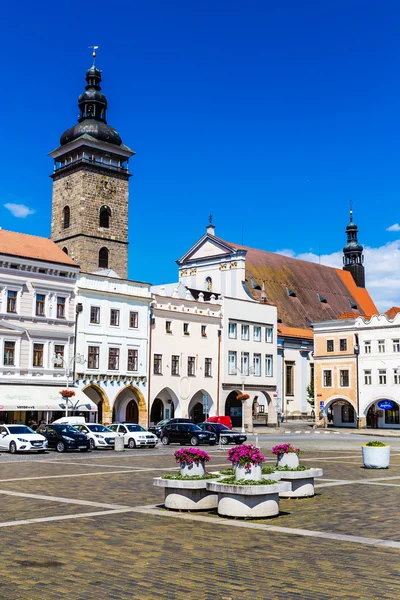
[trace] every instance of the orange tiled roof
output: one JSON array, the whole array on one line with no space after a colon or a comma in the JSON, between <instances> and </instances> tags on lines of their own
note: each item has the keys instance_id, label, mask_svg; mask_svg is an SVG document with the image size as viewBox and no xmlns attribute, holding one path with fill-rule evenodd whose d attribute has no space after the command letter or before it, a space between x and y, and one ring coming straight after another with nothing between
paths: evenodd
<instances>
[{"instance_id":1,"label":"orange tiled roof","mask_svg":"<svg viewBox=\"0 0 400 600\"><path fill-rule=\"evenodd\" d=\"M400 307L392 307L387 311L385 313L388 319L393 319L400 311Z\"/></svg>"},{"instance_id":2,"label":"orange tiled roof","mask_svg":"<svg viewBox=\"0 0 400 600\"><path fill-rule=\"evenodd\" d=\"M312 329L308 329L291 327L281 324L278 324L278 333L284 336L289 337L304 338L313 339L313 333Z\"/></svg>"},{"instance_id":3,"label":"orange tiled roof","mask_svg":"<svg viewBox=\"0 0 400 600\"><path fill-rule=\"evenodd\" d=\"M60 248L50 239L32 235L25 234L4 230L0 230L0 254L16 256L47 261L61 264L77 266L75 262Z\"/></svg>"},{"instance_id":4,"label":"orange tiled roof","mask_svg":"<svg viewBox=\"0 0 400 600\"><path fill-rule=\"evenodd\" d=\"M339 320L343 320L354 319L360 316L365 316L366 315L354 314L350 312L343 312L338 318Z\"/></svg>"},{"instance_id":5,"label":"orange tiled roof","mask_svg":"<svg viewBox=\"0 0 400 600\"><path fill-rule=\"evenodd\" d=\"M217 238L223 243L235 250L246 250L246 281L248 290L254 298L260 299L260 289L254 289L253 282L261 288L264 281L268 304L277 305L278 317L284 325L290 328L307 331L312 322L337 319L344 313L349 313L354 316L379 314L366 289L357 287L350 273L339 269L278 254L231 243ZM352 309L351 303L358 307Z\"/></svg>"}]
</instances>

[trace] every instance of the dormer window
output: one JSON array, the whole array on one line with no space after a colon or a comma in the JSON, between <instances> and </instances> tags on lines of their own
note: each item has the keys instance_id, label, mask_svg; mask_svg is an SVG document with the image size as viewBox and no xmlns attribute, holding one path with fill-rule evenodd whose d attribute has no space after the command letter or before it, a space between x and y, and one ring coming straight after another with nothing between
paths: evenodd
<instances>
[{"instance_id":1,"label":"dormer window","mask_svg":"<svg viewBox=\"0 0 400 600\"><path fill-rule=\"evenodd\" d=\"M322 303L327 303L327 299L320 294L318 292L317 296L318 294L318 300Z\"/></svg>"},{"instance_id":2,"label":"dormer window","mask_svg":"<svg viewBox=\"0 0 400 600\"><path fill-rule=\"evenodd\" d=\"M296 297L296 293L291 289L292 288L286 287L286 289L288 296L292 297Z\"/></svg>"},{"instance_id":3,"label":"dormer window","mask_svg":"<svg viewBox=\"0 0 400 600\"><path fill-rule=\"evenodd\" d=\"M358 307L358 306L355 302L350 300L349 302L351 310L352 309L357 309Z\"/></svg>"}]
</instances>

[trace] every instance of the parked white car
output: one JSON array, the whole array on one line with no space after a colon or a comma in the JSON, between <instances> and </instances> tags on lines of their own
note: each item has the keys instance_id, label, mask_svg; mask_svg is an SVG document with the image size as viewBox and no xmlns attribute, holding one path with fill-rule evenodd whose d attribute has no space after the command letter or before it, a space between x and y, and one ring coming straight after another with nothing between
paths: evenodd
<instances>
[{"instance_id":1,"label":"parked white car","mask_svg":"<svg viewBox=\"0 0 400 600\"><path fill-rule=\"evenodd\" d=\"M119 435L107 427L101 424L95 423L81 423L76 425L73 425L79 432L85 434L89 438L90 442L90 446L91 450L102 448L109 448L113 449L115 445L115 439Z\"/></svg>"},{"instance_id":2,"label":"parked white car","mask_svg":"<svg viewBox=\"0 0 400 600\"><path fill-rule=\"evenodd\" d=\"M8 451L11 453L34 451L43 452L48 448L48 440L43 436L34 432L31 428L21 424L13 424L11 425L0 425L0 451Z\"/></svg>"},{"instance_id":3,"label":"parked white car","mask_svg":"<svg viewBox=\"0 0 400 600\"><path fill-rule=\"evenodd\" d=\"M158 442L158 438L138 424L125 423L123 424L113 424L109 426L111 430L119 435L124 437L124 445L132 449L138 447L145 446L154 448Z\"/></svg>"}]
</instances>

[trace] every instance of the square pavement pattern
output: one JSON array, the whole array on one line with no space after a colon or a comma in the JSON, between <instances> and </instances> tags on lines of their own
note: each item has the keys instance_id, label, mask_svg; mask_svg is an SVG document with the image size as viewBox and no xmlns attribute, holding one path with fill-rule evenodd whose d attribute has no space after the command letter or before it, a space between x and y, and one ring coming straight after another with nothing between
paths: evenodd
<instances>
[{"instance_id":1,"label":"square pavement pattern","mask_svg":"<svg viewBox=\"0 0 400 600\"><path fill-rule=\"evenodd\" d=\"M0 455L1 548L0 559L0 600L132 600L197 600L352 599L400 599L400 444L392 443L391 469L379 471L362 469L360 443L350 443L347 449L325 449L320 442L309 442L301 459L303 464L322 467L325 475L317 482L315 498L299 500L281 500L279 517L257 521L227 520L210 513L172 513L162 509L163 490L153 487L151 478L176 469L172 448L130 452L56 455L50 452L43 457L15 457ZM226 464L226 453L211 452L210 470ZM272 465L271 443L261 448Z\"/></svg>"}]
</instances>

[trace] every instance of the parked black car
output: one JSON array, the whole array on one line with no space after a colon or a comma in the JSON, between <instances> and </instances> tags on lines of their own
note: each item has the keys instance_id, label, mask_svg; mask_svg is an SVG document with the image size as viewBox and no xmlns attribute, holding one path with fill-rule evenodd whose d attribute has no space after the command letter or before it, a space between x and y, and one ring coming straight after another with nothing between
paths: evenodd
<instances>
[{"instance_id":1,"label":"parked black car","mask_svg":"<svg viewBox=\"0 0 400 600\"><path fill-rule=\"evenodd\" d=\"M80 432L73 426L66 424L43 424L38 427L37 432L44 436L48 441L48 448L54 448L59 452L64 452L68 450L72 450L89 451L90 447L90 441L88 437Z\"/></svg>"},{"instance_id":2,"label":"parked black car","mask_svg":"<svg viewBox=\"0 0 400 600\"><path fill-rule=\"evenodd\" d=\"M221 437L221 444L225 445L228 444L242 444L247 440L247 436L241 433L233 431L224 425L217 423L203 422L198 425L203 431L214 432L216 435L216 439L219 443ZM221 436L220 435L220 434L225 434Z\"/></svg>"},{"instance_id":3,"label":"parked black car","mask_svg":"<svg viewBox=\"0 0 400 600\"><path fill-rule=\"evenodd\" d=\"M160 438L161 437L161 433L164 427L167 425L175 423L191 423L190 419L184 418L171 418L169 419L165 419L159 422L155 425L148 428L148 430L156 435Z\"/></svg>"},{"instance_id":4,"label":"parked black car","mask_svg":"<svg viewBox=\"0 0 400 600\"><path fill-rule=\"evenodd\" d=\"M216 445L216 434L212 432L204 431L199 427L192 423L172 423L163 427L161 437L161 441L163 445L167 445L170 443L180 443L181 445L190 444L192 447L200 444L205 444Z\"/></svg>"}]
</instances>

